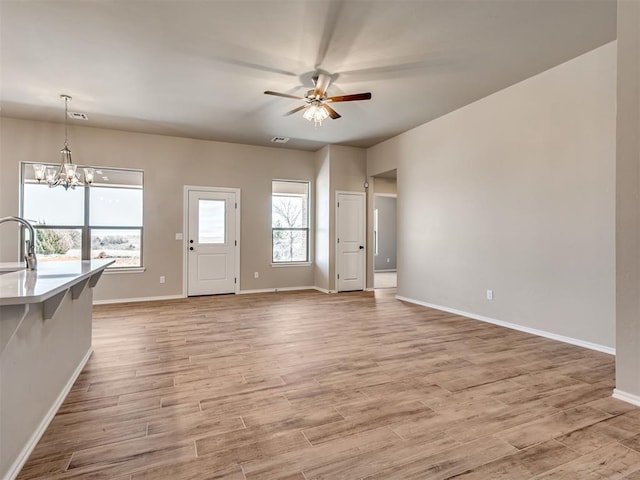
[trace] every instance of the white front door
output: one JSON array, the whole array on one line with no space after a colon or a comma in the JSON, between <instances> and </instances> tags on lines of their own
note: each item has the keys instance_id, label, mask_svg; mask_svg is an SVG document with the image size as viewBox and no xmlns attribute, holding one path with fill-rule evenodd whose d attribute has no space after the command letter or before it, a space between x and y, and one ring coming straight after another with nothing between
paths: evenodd
<instances>
[{"instance_id":1,"label":"white front door","mask_svg":"<svg viewBox=\"0 0 640 480\"><path fill-rule=\"evenodd\" d=\"M346 193L338 192L337 197L337 246L336 250L337 266L337 291L343 291L364 290L365 286L365 193Z\"/></svg>"},{"instance_id":2,"label":"white front door","mask_svg":"<svg viewBox=\"0 0 640 480\"><path fill-rule=\"evenodd\" d=\"M187 253L187 296L232 293L236 291L237 274L236 269L237 242L236 235L236 212L237 206L236 193L226 191L188 190L188 224L187 229L188 235L186 243Z\"/></svg>"}]
</instances>

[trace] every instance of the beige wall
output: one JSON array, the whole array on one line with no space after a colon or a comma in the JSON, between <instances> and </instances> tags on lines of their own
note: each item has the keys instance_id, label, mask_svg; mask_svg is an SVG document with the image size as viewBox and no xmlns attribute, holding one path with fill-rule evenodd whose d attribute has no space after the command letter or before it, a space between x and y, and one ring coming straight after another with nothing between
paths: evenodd
<instances>
[{"instance_id":1,"label":"beige wall","mask_svg":"<svg viewBox=\"0 0 640 480\"><path fill-rule=\"evenodd\" d=\"M373 181L370 185L372 184L376 194L390 194L392 195L397 194L397 179L393 178L386 178L378 177L373 179Z\"/></svg>"},{"instance_id":2,"label":"beige wall","mask_svg":"<svg viewBox=\"0 0 640 480\"><path fill-rule=\"evenodd\" d=\"M314 192L315 163L313 153L286 149L260 147L74 126L70 130L70 144L76 163L96 166L144 169L144 274L105 274L93 293L96 300L182 295L183 243L175 240L175 233L183 231L183 190L185 185L241 188L241 261L240 288L244 290L314 286L313 266L293 267L271 267L270 199L272 179L289 179L310 181ZM57 162L63 133L62 125L2 118L0 157L2 177L0 215L18 214L19 161ZM4 261L16 261L15 231L7 241L3 234L1 254ZM166 284L159 284L160 275L166 276ZM260 279L254 279L254 271L260 272Z\"/></svg>"},{"instance_id":3,"label":"beige wall","mask_svg":"<svg viewBox=\"0 0 640 480\"><path fill-rule=\"evenodd\" d=\"M335 227L335 219L336 191L352 191L363 192L366 178L366 150L361 148L331 145L322 148L315 153L316 191L316 249L315 253L316 261L314 266L315 276L315 286L325 291L335 291L335 266L336 262L335 255L336 248Z\"/></svg>"},{"instance_id":4,"label":"beige wall","mask_svg":"<svg viewBox=\"0 0 640 480\"><path fill-rule=\"evenodd\" d=\"M608 347L615 346L614 263L614 234L616 46L613 42L370 149L368 174L389 170L389 164L380 167L384 159L397 159L398 179L398 295L412 299ZM494 290L494 301L485 300L487 289Z\"/></svg>"},{"instance_id":5,"label":"beige wall","mask_svg":"<svg viewBox=\"0 0 640 480\"><path fill-rule=\"evenodd\" d=\"M403 154L404 144L402 140L402 135L400 135L377 145L373 148L367 149L367 176L372 177L397 169L399 164L398 160Z\"/></svg>"},{"instance_id":6,"label":"beige wall","mask_svg":"<svg viewBox=\"0 0 640 480\"><path fill-rule=\"evenodd\" d=\"M617 316L616 395L631 395L633 403L640 404L640 303L640 118L640 4L636 1L618 1L618 69L617 128L616 239L616 312Z\"/></svg>"},{"instance_id":7,"label":"beige wall","mask_svg":"<svg viewBox=\"0 0 640 480\"><path fill-rule=\"evenodd\" d=\"M336 270L335 272L336 260L335 254L336 248L336 231L335 227L336 221L336 204L338 191L361 192L365 191L364 184L366 180L366 150L361 148L332 145L329 147L331 163L330 175L331 179L330 192L331 199L330 220L330 265L329 280L330 290L336 290ZM365 258L369 257L365 252Z\"/></svg>"}]
</instances>

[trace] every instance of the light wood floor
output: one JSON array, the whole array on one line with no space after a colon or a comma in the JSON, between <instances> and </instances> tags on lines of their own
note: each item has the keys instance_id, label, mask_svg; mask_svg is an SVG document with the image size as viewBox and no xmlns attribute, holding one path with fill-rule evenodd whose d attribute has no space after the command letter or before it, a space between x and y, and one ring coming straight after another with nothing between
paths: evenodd
<instances>
[{"instance_id":1,"label":"light wood floor","mask_svg":"<svg viewBox=\"0 0 640 480\"><path fill-rule=\"evenodd\" d=\"M383 288L397 288L397 272L374 272L374 288L378 289Z\"/></svg>"},{"instance_id":2,"label":"light wood floor","mask_svg":"<svg viewBox=\"0 0 640 480\"><path fill-rule=\"evenodd\" d=\"M213 479L239 480L266 479L429 479L464 478L483 479L640 479L640 410L610 397L614 383L614 359L610 356L395 300L393 291L331 295L308 292L194 298L186 300L96 307L94 319L94 354L18 478L23 479L159 479L182 480Z\"/></svg>"}]
</instances>

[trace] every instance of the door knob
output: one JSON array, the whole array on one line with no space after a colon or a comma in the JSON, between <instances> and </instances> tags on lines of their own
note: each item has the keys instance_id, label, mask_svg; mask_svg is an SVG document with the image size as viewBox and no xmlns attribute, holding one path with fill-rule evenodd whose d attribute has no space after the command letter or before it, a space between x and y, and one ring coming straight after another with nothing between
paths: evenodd
<instances>
[{"instance_id":1,"label":"door knob","mask_svg":"<svg viewBox=\"0 0 640 480\"><path fill-rule=\"evenodd\" d=\"M190 242L191 244L195 242L193 240L189 240L189 244Z\"/></svg>"},{"instance_id":2,"label":"door knob","mask_svg":"<svg viewBox=\"0 0 640 480\"><path fill-rule=\"evenodd\" d=\"M195 249L192 247L191 247L188 249L192 251Z\"/></svg>"},{"instance_id":3,"label":"door knob","mask_svg":"<svg viewBox=\"0 0 640 480\"><path fill-rule=\"evenodd\" d=\"M360 245L359 248L360 250L364 249L364 246Z\"/></svg>"}]
</instances>

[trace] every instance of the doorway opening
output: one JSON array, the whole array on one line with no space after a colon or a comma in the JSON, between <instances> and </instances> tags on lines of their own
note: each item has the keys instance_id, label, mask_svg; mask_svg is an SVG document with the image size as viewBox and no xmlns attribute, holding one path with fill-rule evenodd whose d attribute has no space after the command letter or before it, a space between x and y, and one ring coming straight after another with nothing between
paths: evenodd
<instances>
[{"instance_id":1,"label":"doorway opening","mask_svg":"<svg viewBox=\"0 0 640 480\"><path fill-rule=\"evenodd\" d=\"M374 289L395 288L397 287L397 216L397 171L393 170L384 174L374 177L373 222L373 255Z\"/></svg>"}]
</instances>

